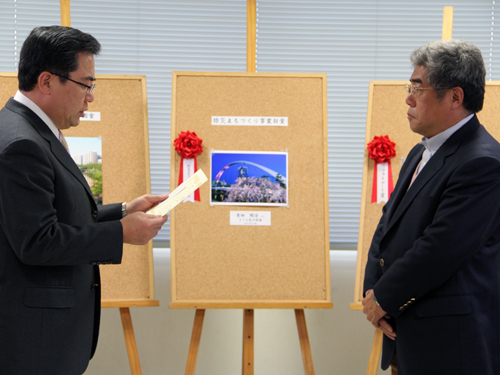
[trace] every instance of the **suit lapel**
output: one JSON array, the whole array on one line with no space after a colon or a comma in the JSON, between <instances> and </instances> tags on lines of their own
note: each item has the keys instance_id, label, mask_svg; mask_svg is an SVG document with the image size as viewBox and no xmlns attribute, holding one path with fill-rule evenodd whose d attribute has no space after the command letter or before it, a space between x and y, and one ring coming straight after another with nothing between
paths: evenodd
<instances>
[{"instance_id":1,"label":"suit lapel","mask_svg":"<svg viewBox=\"0 0 500 375\"><path fill-rule=\"evenodd\" d=\"M440 154L438 150L425 166L425 167L420 173L401 199L400 203L395 210L394 215L390 219L387 229L388 231L406 210L421 190L431 179L444 165L444 158L442 154ZM414 169L415 171L416 164Z\"/></svg>"},{"instance_id":2,"label":"suit lapel","mask_svg":"<svg viewBox=\"0 0 500 375\"><path fill-rule=\"evenodd\" d=\"M385 229L388 230L388 225L398 208L401 202L406 194L415 170L421 159L422 154L424 150L424 146L418 143L412 151L405 162L407 168L403 169L398 179L397 185L391 196L390 201L390 206L388 206L387 214L387 219L385 222Z\"/></svg>"},{"instance_id":3,"label":"suit lapel","mask_svg":"<svg viewBox=\"0 0 500 375\"><path fill-rule=\"evenodd\" d=\"M444 167L446 158L455 153L458 149L461 143L474 131L479 127L479 123L475 115L470 121L452 135L439 149L431 158L412 184L410 188L406 191L414 171L420 159L420 157L415 157L404 176L399 176L404 178L402 186L398 191L399 200L395 201L393 206L391 206L392 215L388 216L385 233L387 233L407 209L420 192L431 180L438 171ZM408 180L408 173L410 176L410 180ZM419 152L419 156L423 153Z\"/></svg>"},{"instance_id":4,"label":"suit lapel","mask_svg":"<svg viewBox=\"0 0 500 375\"><path fill-rule=\"evenodd\" d=\"M92 197L91 190L82 173L78 167L64 147L54 135L47 125L32 111L27 107L12 98L7 102L6 107L26 119L34 128L48 143L53 154L59 161L84 187L88 194Z\"/></svg>"}]
</instances>

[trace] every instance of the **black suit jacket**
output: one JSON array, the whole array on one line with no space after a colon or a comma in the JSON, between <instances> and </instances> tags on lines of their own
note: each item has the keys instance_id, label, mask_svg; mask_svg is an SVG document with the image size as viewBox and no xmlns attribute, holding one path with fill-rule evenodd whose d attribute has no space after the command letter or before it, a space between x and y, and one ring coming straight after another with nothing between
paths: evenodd
<instances>
[{"instance_id":1,"label":"black suit jacket","mask_svg":"<svg viewBox=\"0 0 500 375\"><path fill-rule=\"evenodd\" d=\"M120 204L97 207L83 175L68 153L43 121L27 107L11 98L0 112L0 373L22 375L45 374L80 375L84 372L95 349L98 334L100 307L99 264L121 262L123 241Z\"/></svg>"},{"instance_id":2,"label":"black suit jacket","mask_svg":"<svg viewBox=\"0 0 500 375\"><path fill-rule=\"evenodd\" d=\"M396 343L384 337L382 368L387 368L396 349L399 375L465 374L500 375L500 145L487 132L475 116L449 138L429 161L409 189L410 181L424 149L421 144L413 148L401 170L396 187L385 207L371 244L365 272L364 291L372 289L382 308L392 316L391 322L397 333Z\"/></svg>"}]
</instances>

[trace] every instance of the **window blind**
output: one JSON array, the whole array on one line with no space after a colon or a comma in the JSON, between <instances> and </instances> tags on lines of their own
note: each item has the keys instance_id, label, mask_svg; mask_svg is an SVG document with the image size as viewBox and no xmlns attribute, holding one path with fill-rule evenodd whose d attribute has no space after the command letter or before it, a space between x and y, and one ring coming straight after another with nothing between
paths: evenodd
<instances>
[{"instance_id":1,"label":"window blind","mask_svg":"<svg viewBox=\"0 0 500 375\"><path fill-rule=\"evenodd\" d=\"M450 5L448 1L354 0L268 0L257 2L257 72L324 72L328 74L328 113L330 240L332 249L356 249L358 231L369 80L407 80L412 71L408 56L414 49L430 41L441 39L443 7ZM71 0L71 25L93 35L102 43L102 53L96 60L96 73L101 74L146 74L147 86L151 179L152 193L162 193L170 190L170 129L171 71L230 71L241 72L246 70L246 1L222 0L119 0ZM15 72L20 49L25 38L35 26L60 24L60 0L0 0L0 71ZM453 37L475 42L483 53L489 80L500 80L500 58L496 38L498 27L495 23L495 0L454 0ZM170 233L167 225L155 239L155 246L169 246Z\"/></svg>"},{"instance_id":2,"label":"window blind","mask_svg":"<svg viewBox=\"0 0 500 375\"><path fill-rule=\"evenodd\" d=\"M332 249L355 249L357 245L359 223L369 80L408 80L412 72L409 56L413 50L430 41L442 39L443 7L450 4L446 1L367 1L353 0L345 1L325 0L319 1L268 0L257 2L257 72L318 72L327 73L328 93L328 147L330 244ZM465 39L476 43L481 50L488 67L490 50L493 46L491 39L494 32L494 1L454 1L454 20L453 37ZM493 49L491 75L493 80L499 77L498 60Z\"/></svg>"}]
</instances>

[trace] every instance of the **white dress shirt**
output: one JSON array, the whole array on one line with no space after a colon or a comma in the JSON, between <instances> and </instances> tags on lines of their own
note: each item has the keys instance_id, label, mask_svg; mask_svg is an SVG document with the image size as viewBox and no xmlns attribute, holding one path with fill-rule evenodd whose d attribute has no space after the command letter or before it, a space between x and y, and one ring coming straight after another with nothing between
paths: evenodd
<instances>
[{"instance_id":1,"label":"white dress shirt","mask_svg":"<svg viewBox=\"0 0 500 375\"><path fill-rule=\"evenodd\" d=\"M42 120L49 128L59 141L59 130L50 118L43 112L44 111L30 99L19 91L15 94L14 99L15 100L31 109L35 114L39 116Z\"/></svg>"},{"instance_id":2,"label":"white dress shirt","mask_svg":"<svg viewBox=\"0 0 500 375\"><path fill-rule=\"evenodd\" d=\"M451 135L461 128L464 125L475 115L473 113L465 118L455 125L436 135L431 138L423 137L421 144L424 144L425 149L422 155L422 159L418 167L416 174L418 175L425 166L428 161L437 151Z\"/></svg>"}]
</instances>

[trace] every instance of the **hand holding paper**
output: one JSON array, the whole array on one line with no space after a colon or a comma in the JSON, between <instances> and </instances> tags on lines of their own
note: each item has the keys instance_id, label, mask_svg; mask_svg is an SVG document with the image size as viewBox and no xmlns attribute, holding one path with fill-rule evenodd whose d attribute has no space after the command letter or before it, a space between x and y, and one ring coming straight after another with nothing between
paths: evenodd
<instances>
[{"instance_id":1,"label":"hand holding paper","mask_svg":"<svg viewBox=\"0 0 500 375\"><path fill-rule=\"evenodd\" d=\"M123 228L123 242L126 243L136 245L143 245L156 236L158 232L167 221L169 217L161 216L154 216L146 214L146 210L151 209L151 207L165 200L168 196L168 194L155 195L147 194L133 200L130 202L126 203L126 216L120 220Z\"/></svg>"},{"instance_id":2,"label":"hand holding paper","mask_svg":"<svg viewBox=\"0 0 500 375\"><path fill-rule=\"evenodd\" d=\"M126 204L126 210L127 214L131 214L137 212L146 212L150 209L168 198L169 194L162 194L156 195L146 194L135 199L131 201Z\"/></svg>"}]
</instances>

